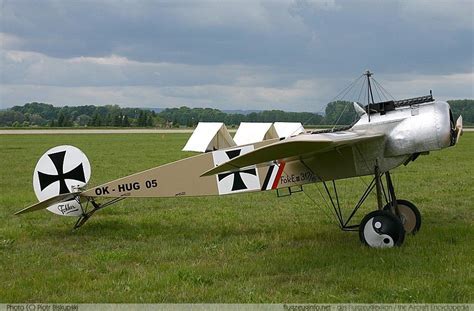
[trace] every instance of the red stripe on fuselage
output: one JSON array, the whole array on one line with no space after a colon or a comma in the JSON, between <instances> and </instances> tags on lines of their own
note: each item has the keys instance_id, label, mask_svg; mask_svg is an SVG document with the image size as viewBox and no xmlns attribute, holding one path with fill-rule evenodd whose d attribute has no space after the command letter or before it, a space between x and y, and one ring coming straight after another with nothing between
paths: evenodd
<instances>
[{"instance_id":1,"label":"red stripe on fuselage","mask_svg":"<svg viewBox=\"0 0 474 311\"><path fill-rule=\"evenodd\" d=\"M271 189L276 189L277 187L282 174L285 166L285 161L284 163L283 161L279 163L279 168L276 176Z\"/></svg>"}]
</instances>

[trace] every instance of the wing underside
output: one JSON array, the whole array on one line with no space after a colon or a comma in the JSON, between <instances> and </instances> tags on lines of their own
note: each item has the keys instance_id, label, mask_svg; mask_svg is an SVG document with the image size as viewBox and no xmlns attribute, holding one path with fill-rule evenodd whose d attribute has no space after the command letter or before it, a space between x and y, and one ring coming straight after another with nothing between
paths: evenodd
<instances>
[{"instance_id":1,"label":"wing underside","mask_svg":"<svg viewBox=\"0 0 474 311\"><path fill-rule=\"evenodd\" d=\"M235 170L249 166L279 160L289 161L300 158L307 158L320 153L333 150L340 147L372 140L383 137L385 134L365 134L350 132L336 132L332 133L327 133L300 135L293 137L256 149L253 151L237 157L214 168L203 173L201 176L207 176L229 171Z\"/></svg>"}]
</instances>

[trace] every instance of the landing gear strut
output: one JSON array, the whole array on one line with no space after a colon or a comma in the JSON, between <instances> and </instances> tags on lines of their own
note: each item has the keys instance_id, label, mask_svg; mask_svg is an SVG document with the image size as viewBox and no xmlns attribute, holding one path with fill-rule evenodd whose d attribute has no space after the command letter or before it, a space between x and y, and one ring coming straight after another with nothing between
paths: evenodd
<instances>
[{"instance_id":1,"label":"landing gear strut","mask_svg":"<svg viewBox=\"0 0 474 311\"><path fill-rule=\"evenodd\" d=\"M93 214L97 211L103 208L113 204L126 198L124 197L118 197L104 203L99 203L95 202L93 198L91 198L87 201L86 205L82 210L82 214L78 219L75 224L73 228L75 230L79 228L86 223ZM89 202L92 206L92 209L88 209L88 206Z\"/></svg>"},{"instance_id":2,"label":"landing gear strut","mask_svg":"<svg viewBox=\"0 0 474 311\"><path fill-rule=\"evenodd\" d=\"M358 231L361 242L368 246L378 248L382 248L398 246L402 245L406 233L414 234L420 229L421 223L421 216L419 211L413 203L405 200L397 199L391 178L390 172L380 173L377 165L375 168L374 177L359 200L347 219L344 219L340 206L335 181L332 181L332 187L328 187L328 182L323 182L324 187L334 210L341 229L345 231ZM350 222L357 211L362 205L374 188L376 189L377 201L378 209L367 214L363 219L360 224L351 225ZM384 174L386 187L382 181Z\"/></svg>"}]
</instances>

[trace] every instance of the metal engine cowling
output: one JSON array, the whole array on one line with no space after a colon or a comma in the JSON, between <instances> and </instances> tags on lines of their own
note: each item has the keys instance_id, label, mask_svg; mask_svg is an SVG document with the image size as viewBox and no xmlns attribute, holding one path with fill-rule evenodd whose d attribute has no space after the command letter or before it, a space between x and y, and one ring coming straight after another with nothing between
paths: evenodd
<instances>
[{"instance_id":1,"label":"metal engine cowling","mask_svg":"<svg viewBox=\"0 0 474 311\"><path fill-rule=\"evenodd\" d=\"M388 136L385 153L386 156L395 156L418 153L442 149L451 146L452 136L452 130L450 114L450 108L448 103L440 101L436 102L403 108L410 109L411 115L395 126Z\"/></svg>"}]
</instances>

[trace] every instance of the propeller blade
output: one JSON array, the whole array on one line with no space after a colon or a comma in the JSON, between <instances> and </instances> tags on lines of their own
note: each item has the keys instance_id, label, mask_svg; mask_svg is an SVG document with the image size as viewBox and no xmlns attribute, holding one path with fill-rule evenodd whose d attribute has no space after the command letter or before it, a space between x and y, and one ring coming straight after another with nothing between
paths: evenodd
<instances>
[{"instance_id":1,"label":"propeller blade","mask_svg":"<svg viewBox=\"0 0 474 311\"><path fill-rule=\"evenodd\" d=\"M456 123L456 132L457 134L456 139L456 143L457 143L460 137L461 135L462 137L463 131L462 116L460 115L457 120Z\"/></svg>"}]
</instances>

